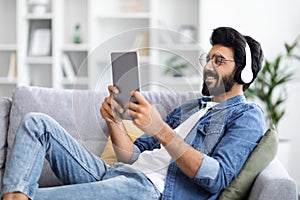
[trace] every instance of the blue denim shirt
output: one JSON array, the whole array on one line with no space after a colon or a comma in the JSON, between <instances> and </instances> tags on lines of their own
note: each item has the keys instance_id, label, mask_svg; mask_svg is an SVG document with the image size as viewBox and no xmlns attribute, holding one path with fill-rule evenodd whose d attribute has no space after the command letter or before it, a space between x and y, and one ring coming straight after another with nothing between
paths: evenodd
<instances>
[{"instance_id":1,"label":"blue denim shirt","mask_svg":"<svg viewBox=\"0 0 300 200\"><path fill-rule=\"evenodd\" d=\"M265 125L263 111L256 104L247 103L244 96L240 95L220 103L210 108L204 116L203 116L185 139L190 145L204 154L204 159L195 177L192 179L185 175L173 160L169 165L163 195L163 199L168 199L172 200L179 199L185 199L189 200L196 199L216 199L222 190L227 187L234 178L235 178L250 154L265 131ZM170 112L165 118L170 127L175 128L195 112L205 107L207 101L211 101L211 98L206 97L189 101ZM156 148L160 148L159 141L155 138L145 134L135 141L135 154L131 161L137 160L138 154L146 150L152 150Z\"/></svg>"}]
</instances>

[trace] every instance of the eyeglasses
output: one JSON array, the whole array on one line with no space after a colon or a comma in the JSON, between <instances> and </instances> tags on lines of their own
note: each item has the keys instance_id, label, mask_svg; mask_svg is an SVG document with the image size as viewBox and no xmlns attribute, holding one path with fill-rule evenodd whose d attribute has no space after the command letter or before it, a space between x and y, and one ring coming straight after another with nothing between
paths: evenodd
<instances>
[{"instance_id":1,"label":"eyeglasses","mask_svg":"<svg viewBox=\"0 0 300 200\"><path fill-rule=\"evenodd\" d=\"M220 54L217 53L215 54L211 57L210 56L206 54L202 54L199 59L199 62L202 67L203 67L209 63L209 61L212 61L212 65L215 67L219 67L222 63L229 62L236 62L233 60L226 59Z\"/></svg>"}]
</instances>

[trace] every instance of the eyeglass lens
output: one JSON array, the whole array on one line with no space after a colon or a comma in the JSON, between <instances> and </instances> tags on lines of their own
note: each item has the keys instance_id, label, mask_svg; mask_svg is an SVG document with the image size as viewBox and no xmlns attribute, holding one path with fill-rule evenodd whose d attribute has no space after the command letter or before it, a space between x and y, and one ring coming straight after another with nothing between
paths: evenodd
<instances>
[{"instance_id":1,"label":"eyeglass lens","mask_svg":"<svg viewBox=\"0 0 300 200\"><path fill-rule=\"evenodd\" d=\"M222 64L222 63L224 59L224 57L222 55L216 54L213 55L212 58L208 55L206 54L205 56L203 55L200 56L199 61L202 67L204 67L207 63L208 65L209 61L212 61L212 64L217 67Z\"/></svg>"}]
</instances>

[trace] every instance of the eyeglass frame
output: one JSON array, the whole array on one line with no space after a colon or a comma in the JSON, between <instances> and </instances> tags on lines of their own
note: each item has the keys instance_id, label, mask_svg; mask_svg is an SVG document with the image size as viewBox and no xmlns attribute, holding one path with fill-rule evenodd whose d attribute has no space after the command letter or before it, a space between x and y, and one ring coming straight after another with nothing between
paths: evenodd
<instances>
[{"instance_id":1,"label":"eyeglass frame","mask_svg":"<svg viewBox=\"0 0 300 200\"><path fill-rule=\"evenodd\" d=\"M206 66L210 61L212 61L212 65L215 67L219 67L222 63L229 62L236 62L233 60L227 59L222 55L218 53L215 53L211 58L208 54L204 54L201 56L199 58L199 62L202 67ZM204 60L203 55L206 55L205 59ZM217 59L221 59L222 60L217 60ZM202 62L205 60L205 63Z\"/></svg>"}]
</instances>

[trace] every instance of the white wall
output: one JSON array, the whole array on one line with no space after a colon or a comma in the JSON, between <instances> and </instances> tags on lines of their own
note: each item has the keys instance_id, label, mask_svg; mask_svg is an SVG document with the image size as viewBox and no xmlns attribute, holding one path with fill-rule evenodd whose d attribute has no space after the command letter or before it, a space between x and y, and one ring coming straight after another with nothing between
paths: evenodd
<instances>
[{"instance_id":1,"label":"white wall","mask_svg":"<svg viewBox=\"0 0 300 200\"><path fill-rule=\"evenodd\" d=\"M251 36L260 42L263 48L264 52L266 58L271 59L278 54L283 51L283 46L284 42L292 42L296 37L300 35L300 11L299 13L300 4L300 0L229 0L201 0L201 17L200 43L205 50L210 50L209 38L213 29L220 26L230 26L236 29L243 34ZM295 179L300 187L300 173L299 169L300 161L300 156L297 155L300 148L300 123L299 116L300 110L298 102L300 102L300 65L298 62L298 68L297 81L288 85L288 91L289 97L286 104L286 114L280 123L278 129L280 138L287 138L291 140L287 143L280 143L278 155L288 170L293 179Z\"/></svg>"}]
</instances>

